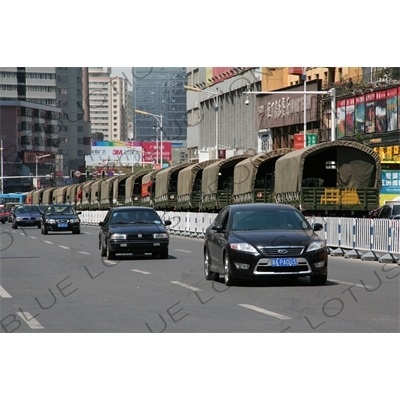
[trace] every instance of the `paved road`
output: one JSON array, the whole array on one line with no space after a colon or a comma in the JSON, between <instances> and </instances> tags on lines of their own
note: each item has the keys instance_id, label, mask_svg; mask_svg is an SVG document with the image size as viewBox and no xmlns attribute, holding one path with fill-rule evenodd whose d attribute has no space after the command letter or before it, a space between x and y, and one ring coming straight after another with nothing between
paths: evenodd
<instances>
[{"instance_id":1,"label":"paved road","mask_svg":"<svg viewBox=\"0 0 400 400\"><path fill-rule=\"evenodd\" d=\"M12 230L10 224L0 225L1 270L0 281L0 332L28 332L32 333L111 332L219 333L226 332L255 333L399 332L399 283L400 267L396 264L382 264L372 261L350 260L339 257L330 257L328 284L323 287L312 287L307 277L292 282L281 281L246 283L236 287L226 288L222 281L212 282L204 280L202 266L202 240L171 236L169 260L127 256L111 262L99 256L97 227L83 226L81 235L58 233L45 236L36 228Z\"/></svg>"}]
</instances>

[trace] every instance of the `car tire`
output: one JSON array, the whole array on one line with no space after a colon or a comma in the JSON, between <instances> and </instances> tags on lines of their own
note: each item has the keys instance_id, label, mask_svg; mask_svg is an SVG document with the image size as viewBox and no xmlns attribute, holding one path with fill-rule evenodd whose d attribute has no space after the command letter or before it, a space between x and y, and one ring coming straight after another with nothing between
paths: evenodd
<instances>
[{"instance_id":1,"label":"car tire","mask_svg":"<svg viewBox=\"0 0 400 400\"><path fill-rule=\"evenodd\" d=\"M102 244L100 240L99 244L99 248L101 251L101 256L103 257L107 255L107 250Z\"/></svg>"},{"instance_id":2,"label":"car tire","mask_svg":"<svg viewBox=\"0 0 400 400\"><path fill-rule=\"evenodd\" d=\"M210 264L211 266L209 254L207 248L204 253L204 267L205 279L208 280L216 280L219 276L219 274L214 272L210 271Z\"/></svg>"},{"instance_id":3,"label":"car tire","mask_svg":"<svg viewBox=\"0 0 400 400\"><path fill-rule=\"evenodd\" d=\"M314 286L322 286L326 284L327 280L327 274L323 275L312 275L310 276L311 284Z\"/></svg>"},{"instance_id":4,"label":"car tire","mask_svg":"<svg viewBox=\"0 0 400 400\"><path fill-rule=\"evenodd\" d=\"M12 229L18 229L18 225L17 225L14 223L12 223Z\"/></svg>"},{"instance_id":5,"label":"car tire","mask_svg":"<svg viewBox=\"0 0 400 400\"><path fill-rule=\"evenodd\" d=\"M72 233L75 234L80 234L80 229L76 230L73 230Z\"/></svg>"},{"instance_id":6,"label":"car tire","mask_svg":"<svg viewBox=\"0 0 400 400\"><path fill-rule=\"evenodd\" d=\"M169 251L168 247L164 249L160 252L160 258L163 259L168 259Z\"/></svg>"},{"instance_id":7,"label":"car tire","mask_svg":"<svg viewBox=\"0 0 400 400\"><path fill-rule=\"evenodd\" d=\"M224 282L226 286L234 286L237 282L231 275L231 269L228 257L225 253L224 260Z\"/></svg>"},{"instance_id":8,"label":"car tire","mask_svg":"<svg viewBox=\"0 0 400 400\"><path fill-rule=\"evenodd\" d=\"M108 260L113 260L115 259L115 255L116 253L110 250L108 245L107 244L106 255Z\"/></svg>"}]
</instances>

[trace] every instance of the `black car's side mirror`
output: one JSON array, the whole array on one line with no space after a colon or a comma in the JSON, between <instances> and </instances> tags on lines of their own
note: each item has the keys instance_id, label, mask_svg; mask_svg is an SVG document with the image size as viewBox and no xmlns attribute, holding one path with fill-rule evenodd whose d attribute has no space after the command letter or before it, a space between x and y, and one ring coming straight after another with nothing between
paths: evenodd
<instances>
[{"instance_id":1,"label":"black car's side mirror","mask_svg":"<svg viewBox=\"0 0 400 400\"><path fill-rule=\"evenodd\" d=\"M222 225L213 225L212 228L212 230L218 232L222 232L224 230Z\"/></svg>"},{"instance_id":2,"label":"black car's side mirror","mask_svg":"<svg viewBox=\"0 0 400 400\"><path fill-rule=\"evenodd\" d=\"M323 225L320 223L314 223L313 226L313 231L321 231L323 229Z\"/></svg>"},{"instance_id":3,"label":"black car's side mirror","mask_svg":"<svg viewBox=\"0 0 400 400\"><path fill-rule=\"evenodd\" d=\"M79 211L75 214L79 215L82 214L82 213L83 212Z\"/></svg>"},{"instance_id":4,"label":"black car's side mirror","mask_svg":"<svg viewBox=\"0 0 400 400\"><path fill-rule=\"evenodd\" d=\"M106 225L104 221L100 221L102 222L99 222L99 226L105 226Z\"/></svg>"},{"instance_id":5,"label":"black car's side mirror","mask_svg":"<svg viewBox=\"0 0 400 400\"><path fill-rule=\"evenodd\" d=\"M173 222L169 220L165 220L167 221L164 221L164 225L166 226L170 226L172 223Z\"/></svg>"}]
</instances>

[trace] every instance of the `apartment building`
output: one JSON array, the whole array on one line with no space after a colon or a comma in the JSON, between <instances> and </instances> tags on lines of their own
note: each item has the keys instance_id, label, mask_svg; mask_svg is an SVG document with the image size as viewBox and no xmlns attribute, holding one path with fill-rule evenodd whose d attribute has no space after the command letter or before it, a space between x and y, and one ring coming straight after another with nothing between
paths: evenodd
<instances>
[{"instance_id":1,"label":"apartment building","mask_svg":"<svg viewBox=\"0 0 400 400\"><path fill-rule=\"evenodd\" d=\"M122 77L111 77L111 67L89 67L89 97L91 121L91 136L97 138L101 137L106 141L128 141L128 121L127 117L128 97L128 84L126 79Z\"/></svg>"},{"instance_id":2,"label":"apartment building","mask_svg":"<svg viewBox=\"0 0 400 400\"><path fill-rule=\"evenodd\" d=\"M90 139L89 112L83 100L83 94L87 86L87 75L82 67L0 67L0 92L1 110L0 127L5 143L11 145L10 149L4 148L4 156L12 151L13 155L9 154L4 166L4 172L18 176L23 176L30 173L35 174L36 164L36 157L46 154L50 154L45 161L40 163L43 167L43 173L50 174L56 179L51 183L64 184L63 176L68 176L71 169L85 171L85 155L90 154ZM5 180L5 188L11 184L12 180Z\"/></svg>"}]
</instances>

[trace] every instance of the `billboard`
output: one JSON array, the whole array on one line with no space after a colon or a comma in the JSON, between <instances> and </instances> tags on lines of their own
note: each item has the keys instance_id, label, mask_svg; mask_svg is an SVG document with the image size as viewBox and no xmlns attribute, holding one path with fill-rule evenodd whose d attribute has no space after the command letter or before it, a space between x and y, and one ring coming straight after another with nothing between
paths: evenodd
<instances>
[{"instance_id":1,"label":"billboard","mask_svg":"<svg viewBox=\"0 0 400 400\"><path fill-rule=\"evenodd\" d=\"M130 165L128 166L137 165L142 165L143 162L142 157L142 146L134 146L130 147L126 146L120 146L115 142L93 142L91 148L91 154L86 156L85 157L86 166L98 167L102 165L113 165L117 166Z\"/></svg>"},{"instance_id":2,"label":"billboard","mask_svg":"<svg viewBox=\"0 0 400 400\"><path fill-rule=\"evenodd\" d=\"M161 148L161 142L141 142L142 147L143 151L143 163L154 163L159 164ZM172 160L172 142L163 142L162 145L163 150L162 153L163 164L170 163Z\"/></svg>"}]
</instances>

